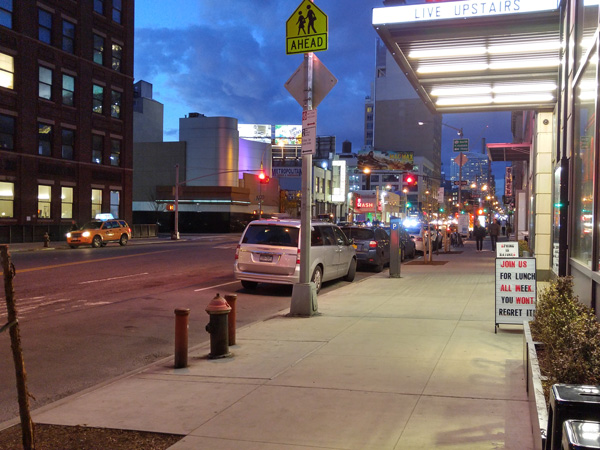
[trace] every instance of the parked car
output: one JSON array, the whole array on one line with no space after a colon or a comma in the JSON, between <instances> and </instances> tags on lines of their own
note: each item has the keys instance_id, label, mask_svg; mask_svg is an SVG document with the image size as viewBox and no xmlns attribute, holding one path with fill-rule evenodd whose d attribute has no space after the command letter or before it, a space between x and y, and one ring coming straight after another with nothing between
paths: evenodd
<instances>
[{"instance_id":1,"label":"parked car","mask_svg":"<svg viewBox=\"0 0 600 450\"><path fill-rule=\"evenodd\" d=\"M385 265L389 264L390 258L390 237L381 227L370 227L346 226L341 229L347 237L353 240L356 247L356 255L359 266L369 266L374 268L376 272L381 272Z\"/></svg>"},{"instance_id":2,"label":"parked car","mask_svg":"<svg viewBox=\"0 0 600 450\"><path fill-rule=\"evenodd\" d=\"M415 244L416 252L425 253L426 247L428 244L428 228L427 224L417 224L419 225L407 227L406 230ZM439 232L433 225L429 225L429 229L431 233L432 239L432 251L435 251L441 248L442 242L442 236Z\"/></svg>"},{"instance_id":3,"label":"parked car","mask_svg":"<svg viewBox=\"0 0 600 450\"><path fill-rule=\"evenodd\" d=\"M299 282L300 270L300 220L256 220L249 223L242 235L236 250L234 269L234 277L240 281L245 289L255 289L259 282L279 284L294 284ZM355 277L357 262L354 246L337 225L325 222L311 222L311 236L310 267L311 279L319 292L323 282L343 277L347 281L353 281Z\"/></svg>"},{"instance_id":4,"label":"parked car","mask_svg":"<svg viewBox=\"0 0 600 450\"><path fill-rule=\"evenodd\" d=\"M66 236L68 245L72 248L76 248L81 245L90 245L94 248L104 246L109 242L117 242L122 246L127 244L131 235L131 229L125 220L115 219L113 220L94 220L87 223L77 230L68 232Z\"/></svg>"}]
</instances>

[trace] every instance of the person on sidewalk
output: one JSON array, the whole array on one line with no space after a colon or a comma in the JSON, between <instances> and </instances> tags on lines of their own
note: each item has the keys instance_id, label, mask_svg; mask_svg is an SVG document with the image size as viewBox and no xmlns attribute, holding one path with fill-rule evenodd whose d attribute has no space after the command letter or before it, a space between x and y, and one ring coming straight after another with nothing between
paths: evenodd
<instances>
[{"instance_id":1,"label":"person on sidewalk","mask_svg":"<svg viewBox=\"0 0 600 450\"><path fill-rule=\"evenodd\" d=\"M481 252L483 249L483 239L485 238L486 232L485 228L476 224L474 224L473 235L476 241L476 247L478 252Z\"/></svg>"},{"instance_id":2,"label":"person on sidewalk","mask_svg":"<svg viewBox=\"0 0 600 450\"><path fill-rule=\"evenodd\" d=\"M500 232L500 226L497 220L495 220L490 224L489 228L489 232L491 243L492 251L495 252L496 250L496 245Z\"/></svg>"},{"instance_id":3,"label":"person on sidewalk","mask_svg":"<svg viewBox=\"0 0 600 450\"><path fill-rule=\"evenodd\" d=\"M507 241L510 241L510 236L512 232L512 228L510 224L511 223L507 223L506 227L506 231Z\"/></svg>"}]
</instances>

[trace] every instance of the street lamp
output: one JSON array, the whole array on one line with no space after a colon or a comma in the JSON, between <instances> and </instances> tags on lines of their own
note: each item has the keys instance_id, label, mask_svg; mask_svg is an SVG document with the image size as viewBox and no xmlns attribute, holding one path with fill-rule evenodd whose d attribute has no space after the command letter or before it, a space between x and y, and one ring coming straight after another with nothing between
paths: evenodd
<instances>
[{"instance_id":1,"label":"street lamp","mask_svg":"<svg viewBox=\"0 0 600 450\"><path fill-rule=\"evenodd\" d=\"M363 170L364 175L365 173L366 179L366 190L370 190L371 188L371 180L370 176L371 170L369 167L365 167Z\"/></svg>"}]
</instances>

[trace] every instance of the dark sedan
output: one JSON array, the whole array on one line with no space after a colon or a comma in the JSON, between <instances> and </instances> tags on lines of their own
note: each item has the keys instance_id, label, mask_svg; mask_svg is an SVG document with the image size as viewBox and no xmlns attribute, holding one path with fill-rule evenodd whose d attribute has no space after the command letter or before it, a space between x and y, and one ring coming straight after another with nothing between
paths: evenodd
<instances>
[{"instance_id":1,"label":"dark sedan","mask_svg":"<svg viewBox=\"0 0 600 450\"><path fill-rule=\"evenodd\" d=\"M356 253L357 261L359 266L369 266L374 268L376 272L381 272L385 265L389 264L390 258L390 239L388 234L382 229L378 227L369 227L347 226L341 228L348 238L353 239L356 249Z\"/></svg>"}]
</instances>

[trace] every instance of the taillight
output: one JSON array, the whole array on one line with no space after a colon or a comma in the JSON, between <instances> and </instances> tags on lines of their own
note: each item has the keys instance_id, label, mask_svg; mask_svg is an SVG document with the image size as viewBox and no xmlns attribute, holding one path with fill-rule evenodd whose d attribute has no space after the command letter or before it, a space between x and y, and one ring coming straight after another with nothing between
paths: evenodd
<instances>
[{"instance_id":1,"label":"taillight","mask_svg":"<svg viewBox=\"0 0 600 450\"><path fill-rule=\"evenodd\" d=\"M235 260L238 260L239 256L240 245L238 244L236 248L235 256Z\"/></svg>"},{"instance_id":2,"label":"taillight","mask_svg":"<svg viewBox=\"0 0 600 450\"><path fill-rule=\"evenodd\" d=\"M372 248L376 248L377 246L377 242L375 241L370 241L369 243L369 247Z\"/></svg>"},{"instance_id":3,"label":"taillight","mask_svg":"<svg viewBox=\"0 0 600 450\"><path fill-rule=\"evenodd\" d=\"M297 255L296 264L299 265L300 263L300 249L297 250Z\"/></svg>"}]
</instances>

